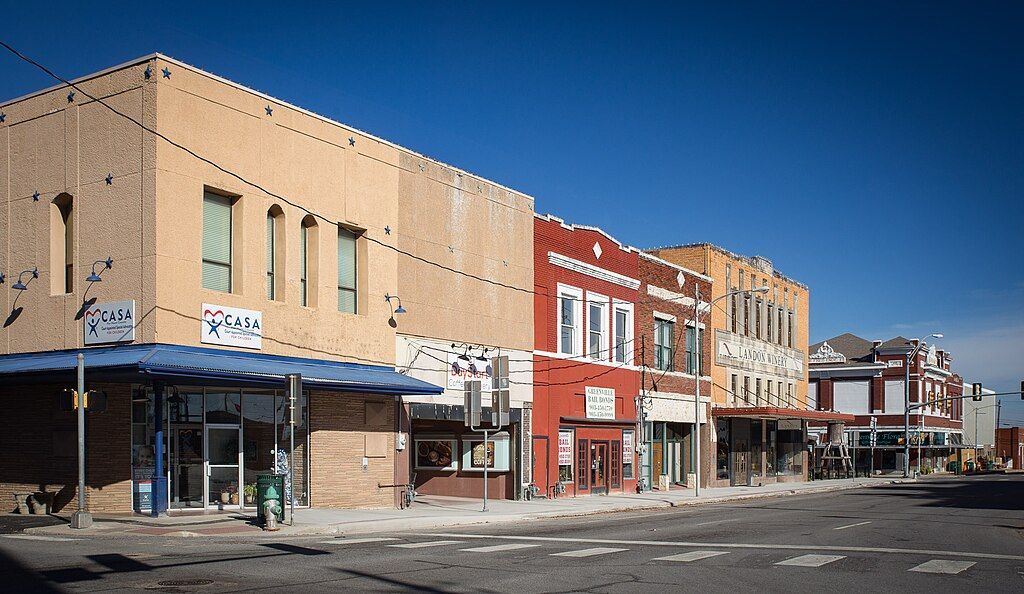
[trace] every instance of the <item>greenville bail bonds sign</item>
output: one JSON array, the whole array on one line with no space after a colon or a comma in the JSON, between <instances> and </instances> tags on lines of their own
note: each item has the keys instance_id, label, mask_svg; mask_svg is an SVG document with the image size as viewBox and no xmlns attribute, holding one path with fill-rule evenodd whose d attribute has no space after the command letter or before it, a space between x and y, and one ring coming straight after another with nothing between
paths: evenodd
<instances>
[{"instance_id":1,"label":"greenville bail bonds sign","mask_svg":"<svg viewBox=\"0 0 1024 594\"><path fill-rule=\"evenodd\" d=\"M722 365L769 371L776 373L785 373L789 375L803 374L804 363L802 353L794 350L766 348L764 344L748 343L740 337L718 334L717 339L717 362Z\"/></svg>"}]
</instances>

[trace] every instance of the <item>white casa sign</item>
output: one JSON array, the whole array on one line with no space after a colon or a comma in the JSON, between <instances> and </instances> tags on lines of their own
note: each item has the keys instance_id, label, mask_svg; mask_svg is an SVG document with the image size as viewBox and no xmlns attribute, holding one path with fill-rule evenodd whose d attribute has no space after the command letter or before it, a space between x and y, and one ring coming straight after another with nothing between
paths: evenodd
<instances>
[{"instance_id":1,"label":"white casa sign","mask_svg":"<svg viewBox=\"0 0 1024 594\"><path fill-rule=\"evenodd\" d=\"M134 341L135 321L134 300L123 300L114 302L93 304L86 309L84 316L84 345L90 345Z\"/></svg>"},{"instance_id":2,"label":"white casa sign","mask_svg":"<svg viewBox=\"0 0 1024 594\"><path fill-rule=\"evenodd\" d=\"M203 304L201 310L201 343L257 349L262 349L262 313L258 311L210 304Z\"/></svg>"},{"instance_id":3,"label":"white casa sign","mask_svg":"<svg viewBox=\"0 0 1024 594\"><path fill-rule=\"evenodd\" d=\"M615 392L613 388L593 387L585 387L586 411L586 417L592 419L615 419Z\"/></svg>"}]
</instances>

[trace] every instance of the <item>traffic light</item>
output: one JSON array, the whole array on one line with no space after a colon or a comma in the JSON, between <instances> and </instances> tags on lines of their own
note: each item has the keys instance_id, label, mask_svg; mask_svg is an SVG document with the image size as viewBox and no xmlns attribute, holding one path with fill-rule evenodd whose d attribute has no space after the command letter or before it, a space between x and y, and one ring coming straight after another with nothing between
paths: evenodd
<instances>
[{"instance_id":1,"label":"traffic light","mask_svg":"<svg viewBox=\"0 0 1024 594\"><path fill-rule=\"evenodd\" d=\"M972 400L975 401L982 401L982 385L979 381L972 384L972 395L973 393Z\"/></svg>"}]
</instances>

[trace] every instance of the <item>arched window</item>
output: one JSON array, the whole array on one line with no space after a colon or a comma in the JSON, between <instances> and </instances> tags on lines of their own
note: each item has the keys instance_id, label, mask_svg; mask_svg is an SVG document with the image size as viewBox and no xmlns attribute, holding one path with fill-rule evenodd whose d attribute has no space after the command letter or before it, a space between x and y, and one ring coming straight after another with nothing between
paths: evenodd
<instances>
[{"instance_id":1,"label":"arched window","mask_svg":"<svg viewBox=\"0 0 1024 594\"><path fill-rule=\"evenodd\" d=\"M300 275L301 305L309 307L316 307L318 271L318 228L315 218L311 215L307 215L302 219L300 241Z\"/></svg>"},{"instance_id":2,"label":"arched window","mask_svg":"<svg viewBox=\"0 0 1024 594\"><path fill-rule=\"evenodd\" d=\"M50 218L51 224L51 289L54 294L65 294L74 292L74 234L73 197L63 192L52 201Z\"/></svg>"},{"instance_id":3,"label":"arched window","mask_svg":"<svg viewBox=\"0 0 1024 594\"><path fill-rule=\"evenodd\" d=\"M284 215L283 211L279 206L275 205L268 210L266 220L266 258L265 256L267 298L271 300L282 300L284 291L280 290L283 286L277 272L284 270L284 235L283 231Z\"/></svg>"}]
</instances>

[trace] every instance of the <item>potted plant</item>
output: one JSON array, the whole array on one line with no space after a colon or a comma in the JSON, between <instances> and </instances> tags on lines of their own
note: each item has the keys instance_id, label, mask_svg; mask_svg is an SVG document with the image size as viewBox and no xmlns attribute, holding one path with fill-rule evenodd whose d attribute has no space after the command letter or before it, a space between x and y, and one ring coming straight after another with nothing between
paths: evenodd
<instances>
[{"instance_id":1,"label":"potted plant","mask_svg":"<svg viewBox=\"0 0 1024 594\"><path fill-rule=\"evenodd\" d=\"M254 505L256 501L256 494L257 492L255 483L249 483L244 486L244 500L246 505Z\"/></svg>"}]
</instances>

